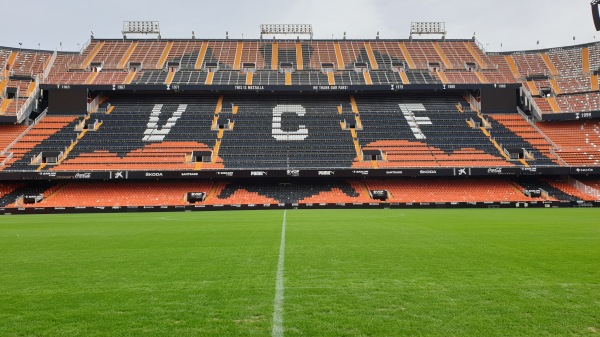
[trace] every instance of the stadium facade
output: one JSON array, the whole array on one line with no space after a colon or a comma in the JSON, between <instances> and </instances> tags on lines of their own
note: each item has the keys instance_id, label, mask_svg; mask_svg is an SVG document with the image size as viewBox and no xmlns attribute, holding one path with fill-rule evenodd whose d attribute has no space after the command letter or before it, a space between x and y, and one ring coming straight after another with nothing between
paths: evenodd
<instances>
[{"instance_id":1,"label":"stadium facade","mask_svg":"<svg viewBox=\"0 0 600 337\"><path fill-rule=\"evenodd\" d=\"M508 207L595 206L599 197L600 151L599 108L600 43L541 50L487 54L474 39L319 40L315 39L122 39L92 39L78 52L50 52L0 47L1 80L0 85L0 211L4 213L90 210L247 208L266 207L464 207Z\"/></svg>"}]
</instances>

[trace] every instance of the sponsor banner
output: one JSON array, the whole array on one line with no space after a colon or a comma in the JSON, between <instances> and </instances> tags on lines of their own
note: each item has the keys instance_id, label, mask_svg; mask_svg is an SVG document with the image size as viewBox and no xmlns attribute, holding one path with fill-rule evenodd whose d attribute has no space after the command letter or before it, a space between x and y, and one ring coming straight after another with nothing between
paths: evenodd
<instances>
[{"instance_id":1,"label":"sponsor banner","mask_svg":"<svg viewBox=\"0 0 600 337\"><path fill-rule=\"evenodd\" d=\"M43 171L39 172L32 172L14 173L10 173L7 178L3 173L0 177L3 179L9 180L10 178L15 177L15 174L19 175L19 180L67 180L71 179L76 180L106 180L110 178L110 172L72 172L50 171Z\"/></svg>"},{"instance_id":2,"label":"sponsor banner","mask_svg":"<svg viewBox=\"0 0 600 337\"><path fill-rule=\"evenodd\" d=\"M519 168L511 167L495 167L491 168L471 168L471 175L475 176L490 175L516 175L520 173L520 172Z\"/></svg>"},{"instance_id":3,"label":"sponsor banner","mask_svg":"<svg viewBox=\"0 0 600 337\"><path fill-rule=\"evenodd\" d=\"M455 168L454 171L454 175L457 176L470 176L471 174L471 168Z\"/></svg>"},{"instance_id":4,"label":"sponsor banner","mask_svg":"<svg viewBox=\"0 0 600 337\"><path fill-rule=\"evenodd\" d=\"M61 84L63 85L49 84L41 84L39 88L50 91L59 90L67 90L86 89L98 91L168 91L222 91L239 92L243 91L252 92L270 92L274 91L285 92L339 92L358 91L395 92L399 91L426 90L445 90L450 91L461 90L475 90L485 88L489 90L498 89L500 90L510 88L518 89L522 85L518 84L483 84L479 83L469 84L414 84L392 83L394 84L376 85L295 85L291 86L281 85L223 85L215 84L211 85L197 84L172 84L168 85L164 84L135 84L125 85L121 84L107 85Z\"/></svg>"},{"instance_id":5,"label":"sponsor banner","mask_svg":"<svg viewBox=\"0 0 600 337\"><path fill-rule=\"evenodd\" d=\"M444 177L518 175L539 175L600 174L600 167L516 167L465 168L434 168L380 169L306 170L297 169L281 170L226 170L210 171L206 170L196 171L129 171L81 172L44 171L40 172L0 172L0 180L99 180L123 180L132 179L136 180L189 179L216 179L243 178L247 179L293 177L320 178L376 177L424 177L431 176Z\"/></svg>"},{"instance_id":6,"label":"sponsor banner","mask_svg":"<svg viewBox=\"0 0 600 337\"><path fill-rule=\"evenodd\" d=\"M600 174L600 167L578 167L576 168L571 168L571 174Z\"/></svg>"}]
</instances>

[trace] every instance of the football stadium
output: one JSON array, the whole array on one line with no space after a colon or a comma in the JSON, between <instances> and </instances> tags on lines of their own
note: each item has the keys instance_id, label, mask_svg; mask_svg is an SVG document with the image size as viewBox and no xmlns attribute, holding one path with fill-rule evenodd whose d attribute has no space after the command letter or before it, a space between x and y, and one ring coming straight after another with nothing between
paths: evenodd
<instances>
[{"instance_id":1,"label":"football stadium","mask_svg":"<svg viewBox=\"0 0 600 337\"><path fill-rule=\"evenodd\" d=\"M407 36L392 38L316 38L311 24L262 24L257 38L191 36L186 38L163 37L159 21L124 21L120 34L108 39L93 36L75 52L0 46L0 336L594 336L600 334L600 84L600 42L513 51L490 51L474 36L449 39L445 22L412 22ZM599 1L592 2L592 13L600 31Z\"/></svg>"}]
</instances>

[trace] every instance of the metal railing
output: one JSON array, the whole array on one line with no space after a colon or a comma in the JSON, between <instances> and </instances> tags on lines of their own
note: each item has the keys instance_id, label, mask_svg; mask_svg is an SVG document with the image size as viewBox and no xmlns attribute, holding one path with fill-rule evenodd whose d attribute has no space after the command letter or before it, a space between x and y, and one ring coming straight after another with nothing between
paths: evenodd
<instances>
[{"instance_id":1,"label":"metal railing","mask_svg":"<svg viewBox=\"0 0 600 337\"><path fill-rule=\"evenodd\" d=\"M11 143L0 153L0 155L7 155L13 154L8 152L14 145L18 142L34 127L46 116L48 109L46 109L43 113L39 115L29 127L25 130Z\"/></svg>"},{"instance_id":2,"label":"metal railing","mask_svg":"<svg viewBox=\"0 0 600 337\"><path fill-rule=\"evenodd\" d=\"M600 191L592 187L586 185L575 179L570 176L568 178L568 183L579 191L585 194L592 196L597 200L600 200Z\"/></svg>"},{"instance_id":3,"label":"metal railing","mask_svg":"<svg viewBox=\"0 0 600 337\"><path fill-rule=\"evenodd\" d=\"M25 115L33 103L37 98L40 92L39 81L37 76L35 82L35 88L31 95L29 96L25 102L21 107L17 113L17 119L20 123L25 117Z\"/></svg>"},{"instance_id":4,"label":"metal railing","mask_svg":"<svg viewBox=\"0 0 600 337\"><path fill-rule=\"evenodd\" d=\"M521 89L531 106L533 114L537 120L542 120L542 111L537 104L534 99L530 92L526 89L522 87Z\"/></svg>"},{"instance_id":5,"label":"metal railing","mask_svg":"<svg viewBox=\"0 0 600 337\"><path fill-rule=\"evenodd\" d=\"M7 157L1 162L0 163L0 167L4 166L8 161L14 157L14 153L10 152L12 153L9 153Z\"/></svg>"},{"instance_id":6,"label":"metal railing","mask_svg":"<svg viewBox=\"0 0 600 337\"><path fill-rule=\"evenodd\" d=\"M90 39L89 39L84 43L79 52L80 55L82 55L87 48L88 48L92 41L92 40L91 36Z\"/></svg>"},{"instance_id":7,"label":"metal railing","mask_svg":"<svg viewBox=\"0 0 600 337\"><path fill-rule=\"evenodd\" d=\"M52 56L49 60L42 74L42 79L45 80L49 75L56 60L57 56L57 51L55 50Z\"/></svg>"}]
</instances>

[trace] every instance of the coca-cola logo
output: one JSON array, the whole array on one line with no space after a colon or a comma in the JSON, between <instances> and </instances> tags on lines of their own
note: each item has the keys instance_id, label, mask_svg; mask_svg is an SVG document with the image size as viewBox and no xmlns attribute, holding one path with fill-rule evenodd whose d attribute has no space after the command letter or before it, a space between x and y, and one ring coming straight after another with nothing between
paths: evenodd
<instances>
[{"instance_id":1,"label":"coca-cola logo","mask_svg":"<svg viewBox=\"0 0 600 337\"><path fill-rule=\"evenodd\" d=\"M502 168L489 168L487 172L490 174L502 174Z\"/></svg>"},{"instance_id":2,"label":"coca-cola logo","mask_svg":"<svg viewBox=\"0 0 600 337\"><path fill-rule=\"evenodd\" d=\"M76 179L90 179L91 177L91 173L76 173L74 177Z\"/></svg>"}]
</instances>

